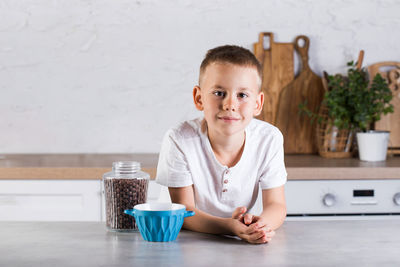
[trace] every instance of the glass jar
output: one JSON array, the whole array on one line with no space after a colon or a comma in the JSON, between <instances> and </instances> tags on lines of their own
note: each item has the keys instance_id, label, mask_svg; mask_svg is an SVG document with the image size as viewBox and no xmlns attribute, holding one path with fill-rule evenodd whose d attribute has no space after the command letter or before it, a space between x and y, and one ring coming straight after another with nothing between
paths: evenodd
<instances>
[{"instance_id":1,"label":"glass jar","mask_svg":"<svg viewBox=\"0 0 400 267\"><path fill-rule=\"evenodd\" d=\"M133 217L124 213L124 210L133 208L136 204L146 203L147 197L147 193L150 176L148 173L141 171L140 162L128 161L113 162L112 172L108 172L103 175L103 181L105 202L106 224L107 228L111 231L137 231L137 226Z\"/></svg>"}]
</instances>

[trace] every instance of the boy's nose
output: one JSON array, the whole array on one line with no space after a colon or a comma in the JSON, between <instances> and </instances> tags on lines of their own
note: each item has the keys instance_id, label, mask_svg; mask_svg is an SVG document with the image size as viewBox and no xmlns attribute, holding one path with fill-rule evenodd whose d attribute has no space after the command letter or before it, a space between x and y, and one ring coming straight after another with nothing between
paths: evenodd
<instances>
[{"instance_id":1,"label":"boy's nose","mask_svg":"<svg viewBox=\"0 0 400 267\"><path fill-rule=\"evenodd\" d=\"M223 106L223 110L228 111L235 111L236 109L236 104L237 104L234 98L232 97L227 97L224 99Z\"/></svg>"}]
</instances>

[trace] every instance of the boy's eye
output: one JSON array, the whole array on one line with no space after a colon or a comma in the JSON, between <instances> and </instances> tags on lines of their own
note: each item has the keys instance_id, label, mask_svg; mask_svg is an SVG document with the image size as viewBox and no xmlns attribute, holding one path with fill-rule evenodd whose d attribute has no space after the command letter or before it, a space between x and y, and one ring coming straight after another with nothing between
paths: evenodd
<instances>
[{"instance_id":1,"label":"boy's eye","mask_svg":"<svg viewBox=\"0 0 400 267\"><path fill-rule=\"evenodd\" d=\"M244 98L248 97L248 95L244 93L239 93L238 96L240 98Z\"/></svg>"},{"instance_id":2,"label":"boy's eye","mask_svg":"<svg viewBox=\"0 0 400 267\"><path fill-rule=\"evenodd\" d=\"M226 94L222 91L217 91L213 92L214 95L220 97L226 96L224 95Z\"/></svg>"}]
</instances>

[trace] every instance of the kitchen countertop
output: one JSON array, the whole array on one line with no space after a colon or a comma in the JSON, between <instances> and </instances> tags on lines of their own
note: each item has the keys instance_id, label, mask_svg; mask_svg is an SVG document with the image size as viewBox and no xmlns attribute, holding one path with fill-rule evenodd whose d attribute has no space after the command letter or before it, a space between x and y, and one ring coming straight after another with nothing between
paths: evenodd
<instances>
[{"instance_id":1,"label":"kitchen countertop","mask_svg":"<svg viewBox=\"0 0 400 267\"><path fill-rule=\"evenodd\" d=\"M143 170L149 173L152 179L155 177L158 158L158 154L5 154L0 160L0 179L93 179L97 180L101 179L103 174L111 170L112 162L123 160L132 160L141 162ZM329 159L314 155L285 155L285 162L289 180L330 179L400 179L400 156L389 156L385 162L365 162L361 161L357 158L339 159Z\"/></svg>"},{"instance_id":2,"label":"kitchen countertop","mask_svg":"<svg viewBox=\"0 0 400 267\"><path fill-rule=\"evenodd\" d=\"M400 221L395 219L389 220L307 221L286 221L276 234L272 242L267 244L253 245L235 238L198 233L182 230L175 242L145 242L139 233L115 233L106 231L103 223L29 222L0 222L0 266L162 266L319 266L400 266Z\"/></svg>"},{"instance_id":3,"label":"kitchen countertop","mask_svg":"<svg viewBox=\"0 0 400 267\"><path fill-rule=\"evenodd\" d=\"M142 170L149 173L153 179L156 173L156 168L158 160L158 154L5 154L0 161L0 179L73 179L88 179L101 180L104 173L111 171L113 161L137 161L141 163Z\"/></svg>"}]
</instances>

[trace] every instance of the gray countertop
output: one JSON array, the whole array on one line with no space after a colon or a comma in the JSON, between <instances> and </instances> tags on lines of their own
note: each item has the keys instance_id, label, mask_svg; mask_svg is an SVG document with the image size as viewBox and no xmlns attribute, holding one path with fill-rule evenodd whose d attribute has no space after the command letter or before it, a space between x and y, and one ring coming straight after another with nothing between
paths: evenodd
<instances>
[{"instance_id":1,"label":"gray countertop","mask_svg":"<svg viewBox=\"0 0 400 267\"><path fill-rule=\"evenodd\" d=\"M198 233L182 230L175 242L145 242L139 233L115 233L106 231L103 223L65 222L0 222L0 266L147 266L302 266L400 266L400 220L395 217L387 220L349 220L327 221L286 221L278 231L271 243L259 245L252 245L235 238Z\"/></svg>"}]
</instances>

